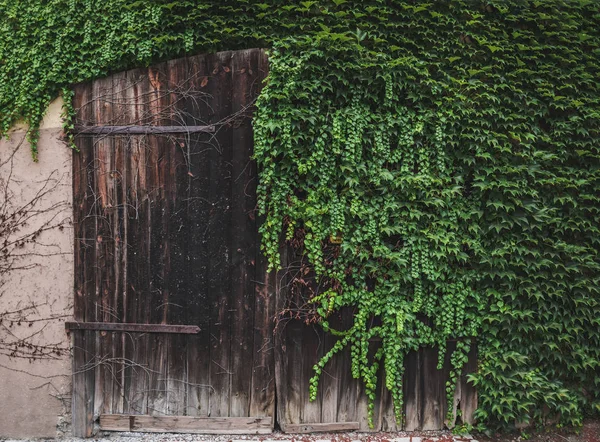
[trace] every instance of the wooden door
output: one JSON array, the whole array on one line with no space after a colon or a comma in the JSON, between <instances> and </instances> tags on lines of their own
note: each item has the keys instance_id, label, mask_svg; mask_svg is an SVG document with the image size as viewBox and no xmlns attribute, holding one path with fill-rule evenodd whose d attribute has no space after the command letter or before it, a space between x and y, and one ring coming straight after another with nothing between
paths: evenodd
<instances>
[{"instance_id":1,"label":"wooden door","mask_svg":"<svg viewBox=\"0 0 600 442\"><path fill-rule=\"evenodd\" d=\"M111 430L269 433L273 427L274 405L273 336L274 288L266 275L266 265L260 254L255 213L256 169L251 159L253 142L250 118L253 104L268 70L264 51L255 49L179 59L75 86L77 152L73 153L75 250L75 322L70 325L74 343L73 368L73 433L77 436L91 436L93 423L99 418L100 427Z\"/></svg>"}]
</instances>

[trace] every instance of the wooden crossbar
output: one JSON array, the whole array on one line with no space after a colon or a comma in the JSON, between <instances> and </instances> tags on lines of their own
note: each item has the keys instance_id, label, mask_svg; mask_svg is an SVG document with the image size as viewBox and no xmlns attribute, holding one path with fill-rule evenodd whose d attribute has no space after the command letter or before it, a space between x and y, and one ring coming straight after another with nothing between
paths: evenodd
<instances>
[{"instance_id":1,"label":"wooden crossbar","mask_svg":"<svg viewBox=\"0 0 600 442\"><path fill-rule=\"evenodd\" d=\"M134 135L157 134L176 134L197 133L202 132L207 133L211 133L215 132L215 127L211 125L207 126L154 126L138 125L116 126L103 125L101 126L85 126L77 125L72 132L76 135L88 135L92 136L97 135Z\"/></svg>"},{"instance_id":2,"label":"wooden crossbar","mask_svg":"<svg viewBox=\"0 0 600 442\"><path fill-rule=\"evenodd\" d=\"M200 330L200 326L192 325L151 324L129 323L88 322L65 322L65 328L68 330L89 330L112 331L142 332L153 333L168 333L191 334L197 334Z\"/></svg>"}]
</instances>

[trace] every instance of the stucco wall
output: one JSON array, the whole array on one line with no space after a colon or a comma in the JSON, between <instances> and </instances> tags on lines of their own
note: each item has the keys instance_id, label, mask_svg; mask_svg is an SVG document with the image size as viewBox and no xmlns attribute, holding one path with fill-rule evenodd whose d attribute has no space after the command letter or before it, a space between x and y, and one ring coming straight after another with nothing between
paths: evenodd
<instances>
[{"instance_id":1,"label":"stucco wall","mask_svg":"<svg viewBox=\"0 0 600 442\"><path fill-rule=\"evenodd\" d=\"M69 341L64 329L64 322L72 313L73 267L73 244L71 218L72 187L71 182L71 151L61 139L62 131L60 118L62 102L56 99L49 108L40 132L38 164L32 161L28 143L24 139L27 127L21 125L12 129L9 140L0 140L0 225L6 227L10 223L2 218L2 211L13 214L17 208L25 206L24 212L31 218L8 240L19 238L32 239L26 235L42 227L43 231L31 241L11 251L12 255L21 255L12 264L13 270L6 271L7 260L0 258L0 363L0 438L56 437L68 428L70 399L70 370ZM19 345L20 338L25 345L30 343L44 347L58 347L56 351L39 359L39 351ZM30 355L32 359L8 357L15 349ZM6 236L0 227L0 242L4 243ZM5 314L12 311L26 309L21 313ZM25 205L34 200L32 208Z\"/></svg>"}]
</instances>

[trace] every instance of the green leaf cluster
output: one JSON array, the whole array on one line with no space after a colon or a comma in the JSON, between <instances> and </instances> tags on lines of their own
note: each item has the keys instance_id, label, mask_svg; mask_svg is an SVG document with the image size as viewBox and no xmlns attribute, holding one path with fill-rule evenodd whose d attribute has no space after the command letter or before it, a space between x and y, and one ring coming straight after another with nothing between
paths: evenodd
<instances>
[{"instance_id":1,"label":"green leaf cluster","mask_svg":"<svg viewBox=\"0 0 600 442\"><path fill-rule=\"evenodd\" d=\"M451 1L446 11L404 7L391 10L396 33L385 34L385 43L363 36L345 39L332 34L282 40L272 50L270 79L260 98L255 123L255 152L260 168L259 204L267 222L262 226L263 246L273 268L278 267L282 234L300 244L317 276L315 303L324 328L341 338L316 366L310 394L314 400L323 366L344 346L351 347L353 377L362 379L369 400L374 401L379 366L384 366L386 387L391 390L398 421L402 419L402 381L406 353L422 346L438 346L442 362L448 340L458 340L447 385L449 403L472 342L477 342L481 367L469 378L477 386L480 406L476 414L481 428L557 422L578 427L584 414L597 411L600 397L600 299L598 288L600 273L599 91L597 15L580 4L516 4L504 9L487 5L467 11ZM346 307L358 309L351 328L331 331L330 315ZM569 36L587 34L581 44ZM373 338L382 345L373 350ZM384 48L393 38L397 45Z\"/></svg>"}]
</instances>

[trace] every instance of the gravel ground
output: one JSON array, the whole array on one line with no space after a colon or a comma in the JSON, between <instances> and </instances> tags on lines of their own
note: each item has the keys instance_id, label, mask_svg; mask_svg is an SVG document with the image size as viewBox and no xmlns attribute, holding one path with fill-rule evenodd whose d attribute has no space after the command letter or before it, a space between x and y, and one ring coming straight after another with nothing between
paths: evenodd
<instances>
[{"instance_id":1,"label":"gravel ground","mask_svg":"<svg viewBox=\"0 0 600 442\"><path fill-rule=\"evenodd\" d=\"M47 441L62 442L203 442L209 441L214 442L279 442L283 441L298 442L527 442L600 442L600 420L593 420L585 422L578 435L564 431L547 431L536 434L532 434L525 438L520 435L495 435L488 437L481 435L472 436L468 435L458 436L446 431L429 432L395 433L353 433L286 434L278 432L266 435L207 435L185 434L159 433L104 432L93 438L87 439L65 437L58 439L36 439L37 442ZM26 440L5 439L4 442L22 442Z\"/></svg>"},{"instance_id":2,"label":"gravel ground","mask_svg":"<svg viewBox=\"0 0 600 442\"><path fill-rule=\"evenodd\" d=\"M287 434L276 432L264 435L211 435L189 434L153 433L134 433L130 432L114 433L103 433L91 439L73 438L63 438L53 440L57 442L151 442L250 442L280 442L284 441L297 442L479 442L471 436L453 436L450 432L438 432L388 433L361 433L355 432L349 433ZM6 440L2 442L23 442L23 440ZM47 441L53 441L48 439L37 439L38 442Z\"/></svg>"}]
</instances>

